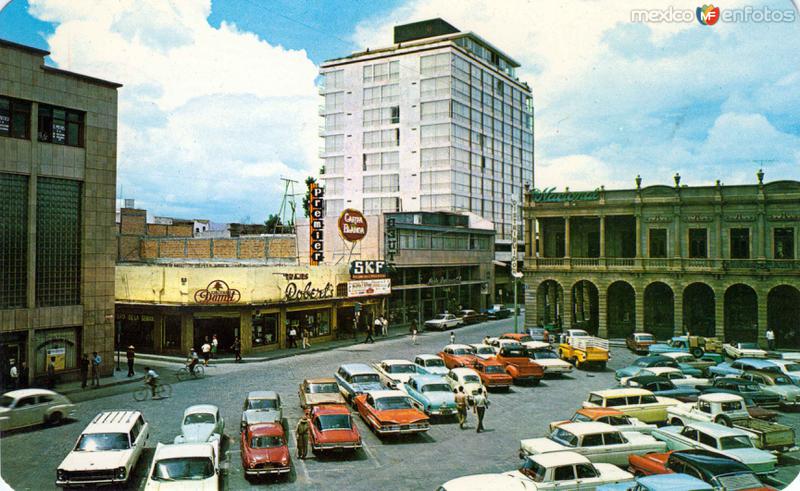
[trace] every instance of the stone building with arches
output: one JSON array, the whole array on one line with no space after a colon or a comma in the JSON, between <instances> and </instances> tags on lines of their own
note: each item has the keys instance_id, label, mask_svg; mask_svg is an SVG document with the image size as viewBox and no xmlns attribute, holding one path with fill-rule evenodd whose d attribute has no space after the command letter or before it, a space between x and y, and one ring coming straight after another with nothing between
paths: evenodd
<instances>
[{"instance_id":1,"label":"stone building with arches","mask_svg":"<svg viewBox=\"0 0 800 491\"><path fill-rule=\"evenodd\" d=\"M524 206L526 253L524 260L524 279L526 286L526 326L559 324L564 328L579 327L603 337L622 338L634 331L652 332L659 340L687 332L735 341L764 343L767 326L774 330L778 348L800 347L800 195L800 181L763 182L764 172L758 171L756 184L727 186L717 181L716 185L693 187L682 185L676 173L673 186L659 185L643 187L639 175L634 189L580 192L528 189Z\"/></svg>"}]
</instances>

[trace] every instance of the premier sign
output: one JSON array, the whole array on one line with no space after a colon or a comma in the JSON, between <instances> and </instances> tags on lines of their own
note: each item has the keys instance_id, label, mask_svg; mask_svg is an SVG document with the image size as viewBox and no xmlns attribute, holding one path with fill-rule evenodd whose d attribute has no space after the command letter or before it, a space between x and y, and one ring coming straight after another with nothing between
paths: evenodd
<instances>
[{"instance_id":1,"label":"premier sign","mask_svg":"<svg viewBox=\"0 0 800 491\"><path fill-rule=\"evenodd\" d=\"M324 189L318 186L316 182L309 183L309 241L309 262L311 266L317 266L324 258L323 250L324 248L323 235L324 223Z\"/></svg>"}]
</instances>

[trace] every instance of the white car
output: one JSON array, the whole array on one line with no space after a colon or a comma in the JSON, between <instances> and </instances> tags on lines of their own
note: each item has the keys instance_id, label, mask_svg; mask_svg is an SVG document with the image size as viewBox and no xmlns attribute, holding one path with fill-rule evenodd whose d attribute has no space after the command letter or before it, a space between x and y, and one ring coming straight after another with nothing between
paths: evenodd
<instances>
[{"instance_id":1,"label":"white car","mask_svg":"<svg viewBox=\"0 0 800 491\"><path fill-rule=\"evenodd\" d=\"M477 358L486 359L493 358L496 354L495 350L491 346L481 343L479 344L469 344L470 347L473 348L475 354Z\"/></svg>"},{"instance_id":2,"label":"white car","mask_svg":"<svg viewBox=\"0 0 800 491\"><path fill-rule=\"evenodd\" d=\"M499 353L503 348L514 349L518 349L523 348L523 345L519 342L513 339L494 338L489 342L491 342L490 346L493 348L495 355Z\"/></svg>"},{"instance_id":3,"label":"white car","mask_svg":"<svg viewBox=\"0 0 800 491\"><path fill-rule=\"evenodd\" d=\"M742 397L736 394L722 393L709 393L700 395L695 403L684 403L668 408L667 412L670 425L681 426L687 423L698 422L713 422L728 425L735 421L744 420L749 420L750 416Z\"/></svg>"},{"instance_id":4,"label":"white car","mask_svg":"<svg viewBox=\"0 0 800 491\"><path fill-rule=\"evenodd\" d=\"M538 488L530 484L528 480L523 480L509 475L499 474L476 474L457 478L449 481L439 486L436 491L496 491L500 490L507 491L534 491Z\"/></svg>"},{"instance_id":5,"label":"white car","mask_svg":"<svg viewBox=\"0 0 800 491\"><path fill-rule=\"evenodd\" d=\"M613 426L604 423L590 422L560 424L548 437L520 440L520 457L556 452L569 451L578 453L584 456L594 463L604 463L627 466L629 455L641 455L653 452L663 452L666 448L666 444L646 434L638 432L621 432Z\"/></svg>"},{"instance_id":6,"label":"white car","mask_svg":"<svg viewBox=\"0 0 800 491\"><path fill-rule=\"evenodd\" d=\"M208 442L215 446L216 452L218 453L221 439L224 432L224 421L217 406L209 404L192 405L184 411L181 427L181 434L174 439L174 444L201 443Z\"/></svg>"},{"instance_id":7,"label":"white car","mask_svg":"<svg viewBox=\"0 0 800 491\"><path fill-rule=\"evenodd\" d=\"M57 468L56 485L60 487L109 484L125 486L141 455L149 434L149 426L139 411L108 411L99 413L87 426L81 434L72 450Z\"/></svg>"},{"instance_id":8,"label":"white car","mask_svg":"<svg viewBox=\"0 0 800 491\"><path fill-rule=\"evenodd\" d=\"M550 349L550 344L541 342L531 341L522 344L528 349L528 355L530 359L543 368L545 375L561 375L571 373L573 369L573 365L560 358L554 350Z\"/></svg>"},{"instance_id":9,"label":"white car","mask_svg":"<svg viewBox=\"0 0 800 491\"><path fill-rule=\"evenodd\" d=\"M482 389L483 393L486 394L486 389L482 383L479 375L474 369L461 367L450 370L445 378L452 389L460 387L464 387L464 393L468 395L472 395L476 394L478 389Z\"/></svg>"},{"instance_id":10,"label":"white car","mask_svg":"<svg viewBox=\"0 0 800 491\"><path fill-rule=\"evenodd\" d=\"M756 343L735 343L729 344L723 344L723 350L727 356L734 359L743 357L750 358L767 358L767 352L764 350L759 348Z\"/></svg>"},{"instance_id":11,"label":"white car","mask_svg":"<svg viewBox=\"0 0 800 491\"><path fill-rule=\"evenodd\" d=\"M564 491L593 490L602 485L608 485L632 481L634 476L612 464L594 463L581 454L571 451L565 451L527 456L521 468L516 471L509 472L505 475L525 481L536 490L553 490ZM512 489L510 488L496 488L500 489Z\"/></svg>"},{"instance_id":12,"label":"white car","mask_svg":"<svg viewBox=\"0 0 800 491\"><path fill-rule=\"evenodd\" d=\"M73 419L76 414L76 406L66 397L53 391L42 389L22 389L4 393L0 399L0 431L4 431L42 424L58 425L65 419Z\"/></svg>"},{"instance_id":13,"label":"white car","mask_svg":"<svg viewBox=\"0 0 800 491\"><path fill-rule=\"evenodd\" d=\"M188 491L192 490L213 491L219 489L219 468L218 449L209 443L174 444L168 445L158 443L155 452L147 477L144 491L164 491L175 490Z\"/></svg>"},{"instance_id":14,"label":"white car","mask_svg":"<svg viewBox=\"0 0 800 491\"><path fill-rule=\"evenodd\" d=\"M260 423L277 422L281 422L283 416L281 398L275 391L250 391L244 402L240 429L244 430L247 425Z\"/></svg>"},{"instance_id":15,"label":"white car","mask_svg":"<svg viewBox=\"0 0 800 491\"><path fill-rule=\"evenodd\" d=\"M709 378L697 378L684 374L679 368L669 367L650 367L642 369L636 373L635 377L650 376L657 376L665 378L669 380L677 387L684 387L682 386L695 387L698 385L708 385L711 383ZM620 386L628 386L627 381L634 377L624 377L620 379Z\"/></svg>"},{"instance_id":16,"label":"white car","mask_svg":"<svg viewBox=\"0 0 800 491\"><path fill-rule=\"evenodd\" d=\"M373 368L379 373L381 381L388 387L394 389L399 388L401 384L407 383L409 379L419 373L415 364L408 360L396 359L383 360L378 363L373 364Z\"/></svg>"},{"instance_id":17,"label":"white car","mask_svg":"<svg viewBox=\"0 0 800 491\"><path fill-rule=\"evenodd\" d=\"M439 356L432 354L420 354L415 357L414 362L417 367L417 371L420 373L425 373L433 375L438 375L445 376L449 371L444 362Z\"/></svg>"},{"instance_id":18,"label":"white car","mask_svg":"<svg viewBox=\"0 0 800 491\"><path fill-rule=\"evenodd\" d=\"M650 434L658 425L644 423L636 418L628 416L618 410L611 408L582 408L577 410L569 420L555 421L550 423L549 428L552 433L559 426L566 424L580 422L597 422L611 425L619 431L624 432L633 431Z\"/></svg>"},{"instance_id":19,"label":"white car","mask_svg":"<svg viewBox=\"0 0 800 491\"><path fill-rule=\"evenodd\" d=\"M434 318L429 320L424 323L424 328L427 330L438 330L442 331L447 329L456 328L463 324L463 320L452 314L437 314Z\"/></svg>"},{"instance_id":20,"label":"white car","mask_svg":"<svg viewBox=\"0 0 800 491\"><path fill-rule=\"evenodd\" d=\"M776 365L780 370L783 373L791 379L796 385L800 385L800 362L795 360L787 359L774 359L769 360Z\"/></svg>"}]
</instances>

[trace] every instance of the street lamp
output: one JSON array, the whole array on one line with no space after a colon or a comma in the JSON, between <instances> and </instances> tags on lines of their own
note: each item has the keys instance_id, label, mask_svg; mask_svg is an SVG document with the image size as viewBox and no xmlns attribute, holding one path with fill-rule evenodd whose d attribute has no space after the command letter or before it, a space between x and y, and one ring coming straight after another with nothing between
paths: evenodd
<instances>
[{"instance_id":1,"label":"street lamp","mask_svg":"<svg viewBox=\"0 0 800 491\"><path fill-rule=\"evenodd\" d=\"M511 273L513 284L514 306L514 332L518 334L518 279L522 277L522 273L518 271L518 221L519 207L516 199L512 199L512 206L514 207L514 211L512 229L511 260Z\"/></svg>"}]
</instances>

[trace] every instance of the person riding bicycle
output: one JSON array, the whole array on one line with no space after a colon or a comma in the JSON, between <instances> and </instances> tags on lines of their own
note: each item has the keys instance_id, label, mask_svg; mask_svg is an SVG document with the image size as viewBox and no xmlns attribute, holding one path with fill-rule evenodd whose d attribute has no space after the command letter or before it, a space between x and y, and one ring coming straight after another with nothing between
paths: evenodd
<instances>
[{"instance_id":1,"label":"person riding bicycle","mask_svg":"<svg viewBox=\"0 0 800 491\"><path fill-rule=\"evenodd\" d=\"M195 367L199 362L199 357L195 349L192 348L186 363L190 373L194 376L195 374Z\"/></svg>"},{"instance_id":2,"label":"person riding bicycle","mask_svg":"<svg viewBox=\"0 0 800 491\"><path fill-rule=\"evenodd\" d=\"M145 374L144 383L150 386L151 390L151 394L154 399L156 396L156 390L158 383L159 376L154 370L149 367L145 367Z\"/></svg>"}]
</instances>

